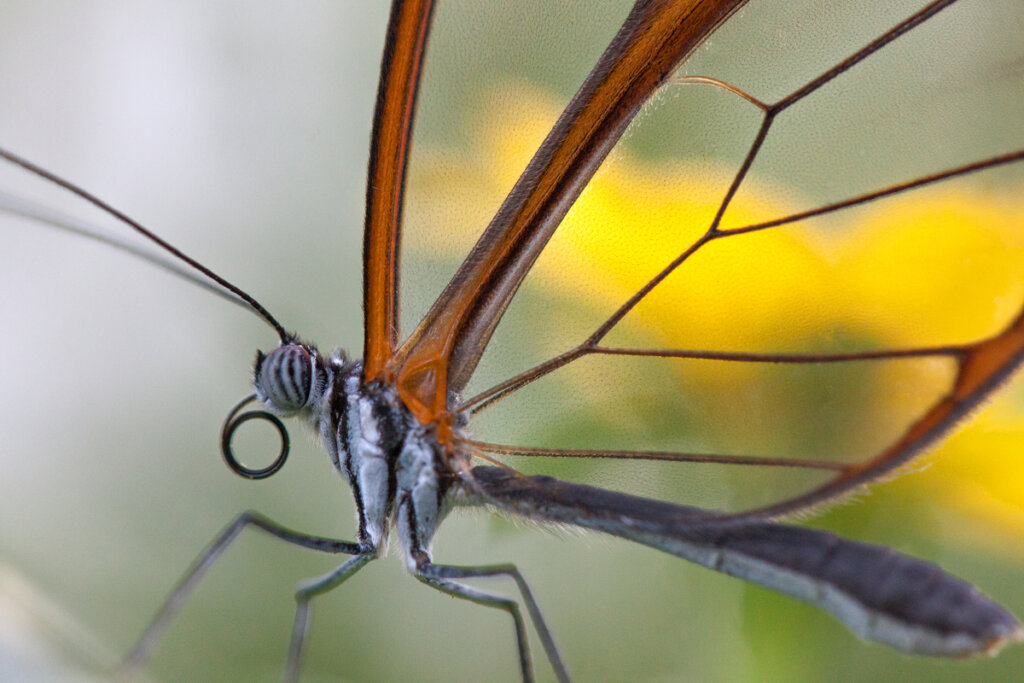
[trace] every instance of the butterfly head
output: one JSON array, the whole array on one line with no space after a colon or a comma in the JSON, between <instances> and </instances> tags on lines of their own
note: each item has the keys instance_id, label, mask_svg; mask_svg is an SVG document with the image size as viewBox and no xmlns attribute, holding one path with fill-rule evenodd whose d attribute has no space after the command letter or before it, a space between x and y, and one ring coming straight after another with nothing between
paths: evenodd
<instances>
[{"instance_id":1,"label":"butterfly head","mask_svg":"<svg viewBox=\"0 0 1024 683\"><path fill-rule=\"evenodd\" d=\"M295 341L282 344L268 354L258 353L254 369L254 385L257 398L272 412L283 417L292 416L314 404L324 389L324 370L321 358L315 347Z\"/></svg>"}]
</instances>

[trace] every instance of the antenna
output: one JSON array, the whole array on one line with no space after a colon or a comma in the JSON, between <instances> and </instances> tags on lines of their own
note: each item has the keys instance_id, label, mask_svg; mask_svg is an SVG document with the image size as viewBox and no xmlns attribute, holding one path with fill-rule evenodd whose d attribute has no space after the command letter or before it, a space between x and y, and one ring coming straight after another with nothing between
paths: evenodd
<instances>
[{"instance_id":1,"label":"antenna","mask_svg":"<svg viewBox=\"0 0 1024 683\"><path fill-rule=\"evenodd\" d=\"M288 342L292 337L276 319L253 297L246 292L187 255L123 213L77 185L5 149L0 146L0 158L5 160L78 196L125 224L171 255L199 273L236 296L251 310L264 320L275 330L282 342Z\"/></svg>"}]
</instances>

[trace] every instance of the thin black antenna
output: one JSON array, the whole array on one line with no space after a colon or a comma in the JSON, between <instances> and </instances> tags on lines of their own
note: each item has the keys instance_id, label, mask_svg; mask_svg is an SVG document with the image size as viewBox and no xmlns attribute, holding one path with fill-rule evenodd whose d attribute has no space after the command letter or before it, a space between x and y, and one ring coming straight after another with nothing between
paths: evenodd
<instances>
[{"instance_id":1,"label":"thin black antenna","mask_svg":"<svg viewBox=\"0 0 1024 683\"><path fill-rule=\"evenodd\" d=\"M270 325L278 334L282 342L287 342L292 337L276 319L256 300L246 292L187 255L150 231L126 215L92 194L71 182L60 177L5 149L0 146L0 158L5 160L78 196L125 224L176 258L235 295L254 312Z\"/></svg>"},{"instance_id":2,"label":"thin black antenna","mask_svg":"<svg viewBox=\"0 0 1024 683\"><path fill-rule=\"evenodd\" d=\"M42 205L0 190L0 211L14 217L22 218L32 223L51 227L95 241L137 258L164 270L230 302L251 312L249 304L219 285L196 273L162 251L153 249L146 245L140 245L126 239L107 228L85 222Z\"/></svg>"}]
</instances>

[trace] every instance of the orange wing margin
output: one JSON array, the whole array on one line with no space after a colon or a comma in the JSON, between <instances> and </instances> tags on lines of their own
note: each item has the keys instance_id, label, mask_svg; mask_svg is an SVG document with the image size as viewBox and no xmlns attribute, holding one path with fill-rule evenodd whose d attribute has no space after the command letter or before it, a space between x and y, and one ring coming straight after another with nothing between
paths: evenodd
<instances>
[{"instance_id":1,"label":"orange wing margin","mask_svg":"<svg viewBox=\"0 0 1024 683\"><path fill-rule=\"evenodd\" d=\"M401 218L407 159L411 143L416 100L434 5L433 0L395 0L391 9L375 110L369 163L363 248L364 372L367 380L377 379L397 348L399 324L398 289Z\"/></svg>"},{"instance_id":2,"label":"orange wing margin","mask_svg":"<svg viewBox=\"0 0 1024 683\"><path fill-rule=\"evenodd\" d=\"M776 518L810 508L853 489L877 480L908 462L952 429L958 421L976 407L1024 362L1024 307L1015 319L999 334L971 345L957 355L958 373L952 388L910 425L898 440L873 458L851 466L833 480L802 495L762 508L714 518L709 525L726 524Z\"/></svg>"},{"instance_id":3,"label":"orange wing margin","mask_svg":"<svg viewBox=\"0 0 1024 683\"><path fill-rule=\"evenodd\" d=\"M422 423L433 422L446 413L448 392L457 392L466 384L501 317L521 283L568 210L649 96L669 77L679 63L746 0L639 0L624 24L555 125L482 236L411 337L397 353L394 368L399 392L406 404Z\"/></svg>"}]
</instances>

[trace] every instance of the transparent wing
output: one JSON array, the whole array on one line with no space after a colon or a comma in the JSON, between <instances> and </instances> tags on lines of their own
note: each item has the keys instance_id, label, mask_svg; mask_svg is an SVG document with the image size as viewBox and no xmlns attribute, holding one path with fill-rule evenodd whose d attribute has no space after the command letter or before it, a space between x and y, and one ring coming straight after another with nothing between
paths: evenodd
<instances>
[{"instance_id":1,"label":"transparent wing","mask_svg":"<svg viewBox=\"0 0 1024 683\"><path fill-rule=\"evenodd\" d=\"M728 82L729 70L715 69L716 51L731 55L761 47L748 37L764 22L751 7L683 68L706 78L679 76L636 127L637 146L660 135L659 160L647 161L627 144L605 164L538 262L501 327L491 358L500 358L466 393L477 440L535 450L537 457L600 455L604 483L642 481L659 495L744 514L776 515L816 505L891 472L933 443L1012 371L1024 350L1020 189L1024 143L1018 127L1022 78L1012 16L980 13L973 7L937 3L899 17L881 12L803 60L788 78ZM973 42L947 34L1003 21L977 49L944 61L933 46ZM975 140L928 146L927 139L948 139L958 129L984 129ZM780 50L799 40L806 28L784 26ZM700 108L722 112L709 127L691 120ZM486 383L511 365L523 371L488 388ZM672 452L694 465L667 463ZM999 103L1004 108L990 120L983 115ZM736 467L720 467L730 455Z\"/></svg>"}]
</instances>

